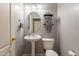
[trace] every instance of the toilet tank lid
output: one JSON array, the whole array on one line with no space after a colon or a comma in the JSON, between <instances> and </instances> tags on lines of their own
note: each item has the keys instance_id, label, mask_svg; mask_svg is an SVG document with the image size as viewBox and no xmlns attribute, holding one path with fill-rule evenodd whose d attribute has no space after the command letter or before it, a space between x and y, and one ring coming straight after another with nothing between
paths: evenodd
<instances>
[{"instance_id":1,"label":"toilet tank lid","mask_svg":"<svg viewBox=\"0 0 79 59\"><path fill-rule=\"evenodd\" d=\"M42 38L43 41L54 41L54 39L52 38Z\"/></svg>"}]
</instances>

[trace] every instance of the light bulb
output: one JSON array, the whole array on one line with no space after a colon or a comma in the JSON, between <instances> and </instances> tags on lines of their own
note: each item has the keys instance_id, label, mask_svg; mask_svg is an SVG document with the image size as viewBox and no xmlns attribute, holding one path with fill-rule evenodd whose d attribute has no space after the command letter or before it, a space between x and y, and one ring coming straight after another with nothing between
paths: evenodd
<instances>
[{"instance_id":1,"label":"light bulb","mask_svg":"<svg viewBox=\"0 0 79 59\"><path fill-rule=\"evenodd\" d=\"M35 9L37 7L34 5L32 5L32 9Z\"/></svg>"}]
</instances>

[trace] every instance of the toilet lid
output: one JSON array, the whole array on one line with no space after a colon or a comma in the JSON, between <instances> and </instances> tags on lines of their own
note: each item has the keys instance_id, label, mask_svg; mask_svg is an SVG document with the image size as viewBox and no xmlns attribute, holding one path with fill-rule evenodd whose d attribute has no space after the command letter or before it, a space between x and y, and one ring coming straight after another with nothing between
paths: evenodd
<instances>
[{"instance_id":1,"label":"toilet lid","mask_svg":"<svg viewBox=\"0 0 79 59\"><path fill-rule=\"evenodd\" d=\"M58 56L58 54L53 50L46 50L46 56Z\"/></svg>"}]
</instances>

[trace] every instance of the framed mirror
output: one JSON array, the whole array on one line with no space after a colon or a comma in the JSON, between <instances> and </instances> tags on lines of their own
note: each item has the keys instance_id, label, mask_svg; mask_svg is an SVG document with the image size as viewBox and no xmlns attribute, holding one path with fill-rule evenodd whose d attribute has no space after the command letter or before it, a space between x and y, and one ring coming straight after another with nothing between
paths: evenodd
<instances>
[{"instance_id":1,"label":"framed mirror","mask_svg":"<svg viewBox=\"0 0 79 59\"><path fill-rule=\"evenodd\" d=\"M40 15L36 12L30 12L28 16L28 29L30 33L34 33L40 31L41 29L41 20Z\"/></svg>"}]
</instances>

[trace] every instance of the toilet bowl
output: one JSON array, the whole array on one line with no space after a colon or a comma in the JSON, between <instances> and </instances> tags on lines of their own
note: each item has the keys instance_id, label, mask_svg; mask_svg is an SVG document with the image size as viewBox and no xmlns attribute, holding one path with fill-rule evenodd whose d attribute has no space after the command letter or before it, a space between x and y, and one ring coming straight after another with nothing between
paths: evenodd
<instances>
[{"instance_id":1,"label":"toilet bowl","mask_svg":"<svg viewBox=\"0 0 79 59\"><path fill-rule=\"evenodd\" d=\"M43 43L44 47L44 48L46 51L45 52L45 56L58 56L58 54L53 50L54 40L55 39L49 38L42 38Z\"/></svg>"},{"instance_id":2,"label":"toilet bowl","mask_svg":"<svg viewBox=\"0 0 79 59\"><path fill-rule=\"evenodd\" d=\"M53 50L46 50L45 56L58 56L58 54Z\"/></svg>"}]
</instances>

